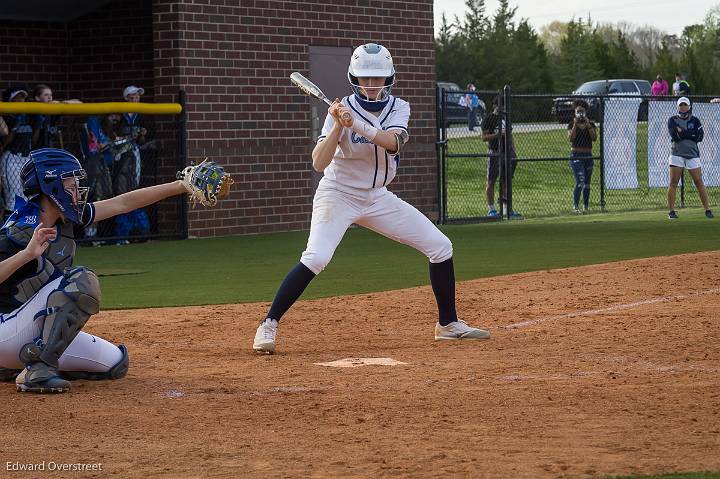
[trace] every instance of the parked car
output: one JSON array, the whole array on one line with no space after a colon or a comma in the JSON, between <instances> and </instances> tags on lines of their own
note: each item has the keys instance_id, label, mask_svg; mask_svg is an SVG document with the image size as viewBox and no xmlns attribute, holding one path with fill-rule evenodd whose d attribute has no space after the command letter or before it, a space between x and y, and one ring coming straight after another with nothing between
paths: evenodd
<instances>
[{"instance_id":1,"label":"parked car","mask_svg":"<svg viewBox=\"0 0 720 479\"><path fill-rule=\"evenodd\" d=\"M646 97L650 95L651 87L650 83L645 80L629 79L612 79L608 80L600 80L585 82L572 92L573 95L635 95L643 97L638 113L637 121L647 121L648 109L648 101ZM555 98L553 103L552 114L555 115L560 123L567 123L573 118L574 114L573 102L579 98L583 98L589 105L588 117L598 122L600 118L600 99L596 97L570 97Z\"/></svg>"},{"instance_id":2,"label":"parked car","mask_svg":"<svg viewBox=\"0 0 720 479\"><path fill-rule=\"evenodd\" d=\"M442 105L442 90L446 90L445 98L444 127L446 128L453 124L463 124L467 125L468 121L468 112L466 107L460 105L460 99L467 93L455 83L451 82L437 82L439 92L438 105ZM486 105L480 98L480 103L477 112L477 124L480 125L486 113Z\"/></svg>"}]
</instances>

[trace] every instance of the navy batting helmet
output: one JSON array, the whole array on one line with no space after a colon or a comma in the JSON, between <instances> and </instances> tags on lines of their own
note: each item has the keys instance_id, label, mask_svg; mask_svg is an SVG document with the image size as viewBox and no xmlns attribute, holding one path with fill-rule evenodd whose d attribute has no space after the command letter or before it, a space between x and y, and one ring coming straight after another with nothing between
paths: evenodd
<instances>
[{"instance_id":1,"label":"navy batting helmet","mask_svg":"<svg viewBox=\"0 0 720 479\"><path fill-rule=\"evenodd\" d=\"M25 196L30 200L41 194L48 196L59 209L67 220L77 224L82 224L82 216L89 189L80 183L88 177L77 158L62 149L46 148L30 152L30 159L23 167L21 174Z\"/></svg>"}]
</instances>

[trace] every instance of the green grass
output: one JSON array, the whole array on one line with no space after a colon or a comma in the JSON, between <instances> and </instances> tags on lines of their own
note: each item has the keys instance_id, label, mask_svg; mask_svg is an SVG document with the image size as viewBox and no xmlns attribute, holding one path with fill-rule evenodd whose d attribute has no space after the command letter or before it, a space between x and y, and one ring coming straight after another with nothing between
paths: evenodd
<instances>
[{"instance_id":1,"label":"green grass","mask_svg":"<svg viewBox=\"0 0 720 479\"><path fill-rule=\"evenodd\" d=\"M567 215L571 213L574 178L568 161L520 162L513 181L513 207L528 218L535 217ZM485 215L487 206L484 191L486 183L487 158L449 158L447 163L448 218L458 218ZM647 149L647 123L638 123L637 138L637 167L639 188L628 190L607 190L605 198L607 211L617 212L635 210L666 209L666 190L662 188L648 188ZM536 132L514 132L517 153L519 157L569 157L569 145L565 129ZM481 141L479 136L467 138L450 138L448 145L448 154L487 154L487 143ZM591 198L591 209L600 210L600 161L596 160L592 179ZM686 196L686 206L700 206L700 200L687 174ZM720 188L708 188L711 204L718 204L720 200ZM593 156L600 156L599 142L594 143Z\"/></svg>"},{"instance_id":2,"label":"green grass","mask_svg":"<svg viewBox=\"0 0 720 479\"><path fill-rule=\"evenodd\" d=\"M265 301L270 301L287 271L297 262L306 242L307 232L285 233L179 241L161 241L126 246L86 247L79 250L77 263L95 269L101 276L104 309ZM447 226L442 228L454 243L457 280L464 280L513 273L592 264L643 257L720 249L720 220L707 220L698 209L681 211L681 219L673 222L660 213L644 212L620 214L600 214L560 219L541 219L478 225ZM363 229L351 229L346 235L330 265L310 286L303 296L304 299L406 288L428 283L427 261L416 251Z\"/></svg>"}]
</instances>

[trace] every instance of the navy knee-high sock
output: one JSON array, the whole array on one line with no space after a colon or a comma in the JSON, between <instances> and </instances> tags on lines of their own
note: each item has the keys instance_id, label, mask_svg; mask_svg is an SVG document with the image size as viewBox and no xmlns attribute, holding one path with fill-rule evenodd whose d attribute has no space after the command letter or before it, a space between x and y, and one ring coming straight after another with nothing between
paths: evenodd
<instances>
[{"instance_id":1,"label":"navy knee-high sock","mask_svg":"<svg viewBox=\"0 0 720 479\"><path fill-rule=\"evenodd\" d=\"M455 281L453 260L452 258L440 263L429 263L429 270L432 288L436 298L439 314L439 322L443 327L457 320L457 316L455 302Z\"/></svg>"},{"instance_id":2,"label":"navy knee-high sock","mask_svg":"<svg viewBox=\"0 0 720 479\"><path fill-rule=\"evenodd\" d=\"M268 317L279 321L289 308L294 304L304 291L308 285L316 275L308 268L303 264L300 261L286 276L279 288L277 292L267 316Z\"/></svg>"}]
</instances>

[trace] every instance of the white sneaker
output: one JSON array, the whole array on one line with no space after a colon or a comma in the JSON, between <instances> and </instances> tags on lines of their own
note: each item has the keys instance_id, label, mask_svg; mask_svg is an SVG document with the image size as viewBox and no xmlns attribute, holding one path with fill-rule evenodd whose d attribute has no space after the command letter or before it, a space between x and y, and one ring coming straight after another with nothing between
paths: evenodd
<instances>
[{"instance_id":1,"label":"white sneaker","mask_svg":"<svg viewBox=\"0 0 720 479\"><path fill-rule=\"evenodd\" d=\"M443 326L436 322L435 331L435 340L476 339L487 339L491 336L489 332L481 329L471 327L461 320L458 320L446 326Z\"/></svg>"},{"instance_id":2,"label":"white sneaker","mask_svg":"<svg viewBox=\"0 0 720 479\"><path fill-rule=\"evenodd\" d=\"M277 331L278 323L279 322L273 319L267 318L258 326L255 336L253 346L254 351L269 354L273 354L275 350L275 342Z\"/></svg>"}]
</instances>

